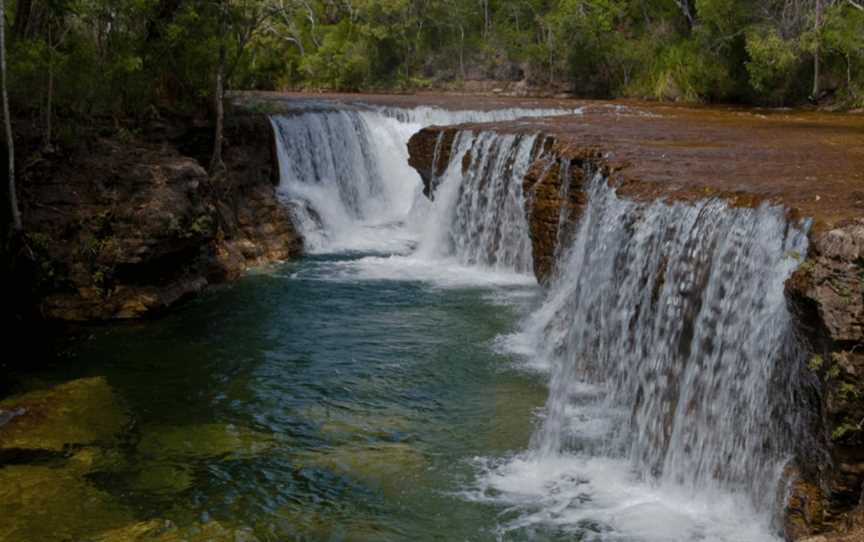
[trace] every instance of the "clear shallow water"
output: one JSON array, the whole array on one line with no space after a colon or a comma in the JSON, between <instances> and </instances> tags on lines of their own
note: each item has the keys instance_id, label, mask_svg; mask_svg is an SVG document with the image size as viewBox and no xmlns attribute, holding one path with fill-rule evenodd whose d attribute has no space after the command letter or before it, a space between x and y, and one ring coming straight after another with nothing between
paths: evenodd
<instances>
[{"instance_id":1,"label":"clear shallow water","mask_svg":"<svg viewBox=\"0 0 864 542\"><path fill-rule=\"evenodd\" d=\"M512 329L520 315L535 301L537 290L527 278L495 285L488 279L472 287L468 281L448 287L409 279L381 280L365 273L364 256L318 256L275 268L210 293L160 321L99 330L68 359L36 376L49 382L103 374L128 406L135 423L122 449L127 466L94 475L95 484L134 509L138 518L168 518L180 524L213 520L229 525L251 527L263 541L306 537L310 540L494 540L500 507L471 502L460 495L475 475L472 457L511 454L526 447L547 391L542 378L520 371L512 358L492 351L495 336ZM243 453L210 456L205 428L227 426L264 444L259 454L246 441ZM140 465L166 467L191 478L184 488L139 488ZM179 459L171 444L186 434L193 448Z\"/></svg>"}]
</instances>

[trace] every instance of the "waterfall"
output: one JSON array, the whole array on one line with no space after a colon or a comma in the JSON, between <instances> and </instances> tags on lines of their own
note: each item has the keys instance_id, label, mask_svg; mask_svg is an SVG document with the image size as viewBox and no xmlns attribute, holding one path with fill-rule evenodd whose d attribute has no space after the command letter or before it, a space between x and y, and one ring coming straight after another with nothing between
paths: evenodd
<instances>
[{"instance_id":1,"label":"waterfall","mask_svg":"<svg viewBox=\"0 0 864 542\"><path fill-rule=\"evenodd\" d=\"M522 179L538 152L537 135L512 135L489 132L476 133L469 131L458 132L452 143L451 159L441 179L435 183L438 188L417 254L431 258L456 257L462 264L510 270L520 273L530 273L533 268L531 246L522 189ZM437 157L444 140L439 137L435 152Z\"/></svg>"},{"instance_id":2,"label":"waterfall","mask_svg":"<svg viewBox=\"0 0 864 542\"><path fill-rule=\"evenodd\" d=\"M521 528L535 523L578 526L589 520L629 540L772 540L769 518L777 507L779 471L792 454L802 421L795 418L796 374L802 361L784 296L784 283L808 249L805 229L788 224L782 208L765 204L757 208L732 208L722 201L641 204L619 198L604 176L593 173L587 203L569 247L562 250L547 300L505 344L531 355L551 372L550 393L543 418L527 453L507 463L489 465L480 499L514 503L524 514L508 528ZM603 493L619 483L628 487L625 502L641 484L638 507L612 513L599 504ZM730 518L709 518L724 506L720 502L733 502ZM682 516L683 511L698 506L705 516L694 520ZM760 526L742 533L749 513ZM610 462L630 475L604 473ZM662 504L670 495L677 495L676 505Z\"/></svg>"},{"instance_id":3,"label":"waterfall","mask_svg":"<svg viewBox=\"0 0 864 542\"><path fill-rule=\"evenodd\" d=\"M417 172L408 166L407 142L413 134L428 125L513 120L518 118L579 113L577 110L533 109L504 109L488 111L450 111L434 107L398 108L371 106L320 108L313 110L299 108L295 114L272 117L281 177L279 191L282 198L290 207L309 252L359 251L406 252L418 239L417 216L424 215L428 204L422 196L422 183Z\"/></svg>"}]
</instances>

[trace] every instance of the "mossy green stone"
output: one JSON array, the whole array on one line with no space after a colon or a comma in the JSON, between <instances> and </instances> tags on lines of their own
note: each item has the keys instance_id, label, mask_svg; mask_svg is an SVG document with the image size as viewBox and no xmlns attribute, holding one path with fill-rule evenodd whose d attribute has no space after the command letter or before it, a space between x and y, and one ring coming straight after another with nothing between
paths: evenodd
<instances>
[{"instance_id":1,"label":"mossy green stone","mask_svg":"<svg viewBox=\"0 0 864 542\"><path fill-rule=\"evenodd\" d=\"M194 480L192 469L186 465L165 464L157 463L144 463L129 483L131 490L160 495L169 495L181 493L192 487Z\"/></svg>"},{"instance_id":2,"label":"mossy green stone","mask_svg":"<svg viewBox=\"0 0 864 542\"><path fill-rule=\"evenodd\" d=\"M0 402L0 410L22 412L0 428L0 450L25 450L59 452L69 447L108 442L118 435L129 423L129 417L119 404L113 391L104 378L96 377L71 381L46 390L35 391L12 397Z\"/></svg>"},{"instance_id":3,"label":"mossy green stone","mask_svg":"<svg viewBox=\"0 0 864 542\"><path fill-rule=\"evenodd\" d=\"M278 446L278 440L275 436L234 425L212 424L201 424L184 426L161 426L148 428L143 432L138 449L139 454L149 459L172 458L184 458L188 459L222 457L229 459L244 459L265 453Z\"/></svg>"},{"instance_id":4,"label":"mossy green stone","mask_svg":"<svg viewBox=\"0 0 864 542\"><path fill-rule=\"evenodd\" d=\"M10 465L0 469L0 542L11 542L36 541L43 542L72 540L77 541L97 533L126 524L132 520L131 513L108 494L92 486L76 469L25 465Z\"/></svg>"}]
</instances>

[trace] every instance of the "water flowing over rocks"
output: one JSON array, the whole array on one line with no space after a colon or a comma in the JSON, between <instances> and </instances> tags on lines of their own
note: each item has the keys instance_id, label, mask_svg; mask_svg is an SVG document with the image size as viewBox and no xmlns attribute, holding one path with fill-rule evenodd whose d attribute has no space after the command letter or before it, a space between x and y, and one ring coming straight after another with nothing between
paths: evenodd
<instances>
[{"instance_id":1,"label":"water flowing over rocks","mask_svg":"<svg viewBox=\"0 0 864 542\"><path fill-rule=\"evenodd\" d=\"M762 391L768 395L790 393L799 422L792 462L778 479L782 530L790 541L829 531L853 538L861 524L854 522L864 480L864 326L864 224L860 219L864 206L860 185L864 164L858 155L836 147L837 142L864 144L861 131L844 118L814 115L757 115L735 111L706 113L678 108L619 108L587 105L580 119L539 119L520 122L425 128L409 142L410 160L423 179L426 193L435 198L439 180L453 158L454 143L465 133L534 134L544 143L522 180L526 202L525 211L531 237L535 274L542 283L551 284L560 274L561 254L571 243L588 204L588 182L598 174L621 198L640 204L632 206L633 220L639 220L644 206L656 201L693 203L719 201L734 214L736 208L755 209L768 204L786 208L784 220L793 225L805 217L811 224L808 243L802 248L789 247L785 256L798 269L785 283L786 304L792 312L796 338L784 342L804 340L802 356L796 364L785 355L778 359L778 377L796 384L787 393L778 388ZM664 275L670 262L658 259ZM654 286L654 297L665 287L661 282Z\"/></svg>"}]
</instances>

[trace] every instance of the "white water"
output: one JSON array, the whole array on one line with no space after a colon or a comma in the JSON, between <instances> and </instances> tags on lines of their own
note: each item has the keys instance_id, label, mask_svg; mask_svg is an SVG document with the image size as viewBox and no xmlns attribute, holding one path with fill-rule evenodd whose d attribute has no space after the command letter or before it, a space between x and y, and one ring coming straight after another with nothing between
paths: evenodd
<instances>
[{"instance_id":1,"label":"white water","mask_svg":"<svg viewBox=\"0 0 864 542\"><path fill-rule=\"evenodd\" d=\"M309 253L328 253L349 251L391 253L407 253L420 238L430 203L422 195L422 182L418 173L408 165L407 141L424 126L508 120L519 118L579 113L579 110L507 109L487 111L451 111L430 107L411 109L369 107L368 110L342 109L302 112L295 115L274 117L272 121L276 135L281 180L279 190L282 197L291 207Z\"/></svg>"},{"instance_id":2,"label":"white water","mask_svg":"<svg viewBox=\"0 0 864 542\"><path fill-rule=\"evenodd\" d=\"M558 273L543 304L513 335L502 337L497 346L525 360L525 367L550 374L550 397L529 450L507 457L474 459L478 477L463 496L501 507L499 538L649 541L776 541L772 512L777 509L779 471L792 452L796 408L784 402L796 383L784 381L778 363L799 364L782 285L807 247L803 230L789 226L779 208L731 209L719 201L641 206L618 198L602 177L594 178L588 204L575 233L559 236ZM330 264L336 280L414 280L442 287L534 285L521 179L538 152L535 137L462 132L454 140L449 167L438 181L434 203L422 198L420 177L407 166L406 140L425 124L507 119L525 115L526 111L452 113L434 109L310 112L274 119L282 177L281 192L294 211L310 252L371 252L381 254ZM471 161L464 174L462 163L467 154Z\"/></svg>"},{"instance_id":3,"label":"white water","mask_svg":"<svg viewBox=\"0 0 864 542\"><path fill-rule=\"evenodd\" d=\"M562 253L558 273L544 305L525 322L521 330L498 345L526 357L530 366L550 371L550 394L544 417L528 451L507 460L482 460L483 473L469 498L509 505L514 519L502 527L502 532L555 528L577 532L596 540L718 541L773 540L772 512L777 508L779 473L794 448L793 435L799 429L791 400L794 382L784 381L800 361L782 286L807 248L806 234L788 224L780 208L732 209L718 201L640 206L619 198L599 174L592 181L588 202L571 246Z\"/></svg>"}]
</instances>

